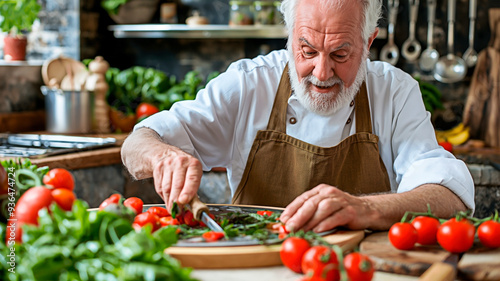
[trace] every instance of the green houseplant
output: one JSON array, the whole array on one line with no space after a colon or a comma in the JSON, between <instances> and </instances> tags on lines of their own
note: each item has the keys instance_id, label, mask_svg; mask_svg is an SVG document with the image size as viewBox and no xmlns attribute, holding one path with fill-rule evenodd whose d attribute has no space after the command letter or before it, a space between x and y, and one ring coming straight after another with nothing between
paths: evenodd
<instances>
[{"instance_id":1,"label":"green houseplant","mask_svg":"<svg viewBox=\"0 0 500 281\"><path fill-rule=\"evenodd\" d=\"M3 0L0 5L0 16L2 17L0 25L0 29L4 32L8 32L7 36L4 39L4 60L24 60L26 53L27 39L23 32L29 32L34 22L38 17L38 14L41 8L40 4L38 4L37 0Z\"/></svg>"}]
</instances>

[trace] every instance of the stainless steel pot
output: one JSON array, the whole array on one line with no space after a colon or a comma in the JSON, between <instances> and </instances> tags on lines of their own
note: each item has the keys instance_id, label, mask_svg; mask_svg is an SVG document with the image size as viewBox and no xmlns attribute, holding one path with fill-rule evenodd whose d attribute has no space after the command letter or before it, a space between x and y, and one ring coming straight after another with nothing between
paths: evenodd
<instances>
[{"instance_id":1,"label":"stainless steel pot","mask_svg":"<svg viewBox=\"0 0 500 281\"><path fill-rule=\"evenodd\" d=\"M45 97L46 120L47 130L54 133L88 133L92 131L94 119L94 95L92 92L84 91L65 91L58 89L42 86L41 90Z\"/></svg>"}]
</instances>

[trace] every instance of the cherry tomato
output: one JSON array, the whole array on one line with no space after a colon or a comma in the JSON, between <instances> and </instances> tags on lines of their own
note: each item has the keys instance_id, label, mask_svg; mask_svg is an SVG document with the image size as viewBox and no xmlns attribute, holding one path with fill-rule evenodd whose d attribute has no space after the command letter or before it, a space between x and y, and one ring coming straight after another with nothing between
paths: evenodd
<instances>
[{"instance_id":1,"label":"cherry tomato","mask_svg":"<svg viewBox=\"0 0 500 281\"><path fill-rule=\"evenodd\" d=\"M305 252L311 247L309 242L306 239L298 237L290 237L285 239L281 246L280 255L281 260L286 267L297 273L302 273L301 262L302 262L302 258Z\"/></svg>"},{"instance_id":2,"label":"cherry tomato","mask_svg":"<svg viewBox=\"0 0 500 281\"><path fill-rule=\"evenodd\" d=\"M137 215L136 216L134 220L134 223L136 223L142 227L149 224L152 225L152 229L153 233L155 231L161 226L159 220L158 216L157 216L154 214L146 212L144 212Z\"/></svg>"},{"instance_id":3,"label":"cherry tomato","mask_svg":"<svg viewBox=\"0 0 500 281\"><path fill-rule=\"evenodd\" d=\"M321 246L314 246L310 248L304 253L301 264L302 271L307 275L315 277L323 278L324 280L331 281L335 280L336 281L340 280L340 275L338 265L338 260L336 255L334 251L329 247L320 245Z\"/></svg>"},{"instance_id":4,"label":"cherry tomato","mask_svg":"<svg viewBox=\"0 0 500 281\"><path fill-rule=\"evenodd\" d=\"M453 146L450 142L446 141L442 141L442 142L437 143L444 148L446 150L450 152L453 152Z\"/></svg>"},{"instance_id":5,"label":"cherry tomato","mask_svg":"<svg viewBox=\"0 0 500 281\"><path fill-rule=\"evenodd\" d=\"M408 250L413 248L418 239L418 234L416 229L409 223L405 223L399 222L392 225L389 231L388 236L391 243L395 248L402 250Z\"/></svg>"},{"instance_id":6,"label":"cherry tomato","mask_svg":"<svg viewBox=\"0 0 500 281\"><path fill-rule=\"evenodd\" d=\"M159 110L156 106L155 106L151 104L147 103L140 103L138 107L136 109L136 115L138 119L140 119L154 114L160 111Z\"/></svg>"},{"instance_id":7,"label":"cherry tomato","mask_svg":"<svg viewBox=\"0 0 500 281\"><path fill-rule=\"evenodd\" d=\"M60 208L66 211L71 211L72 209L73 204L76 199L76 197L73 191L63 188L58 188L53 190L52 190L51 194L54 200Z\"/></svg>"},{"instance_id":8,"label":"cherry tomato","mask_svg":"<svg viewBox=\"0 0 500 281\"><path fill-rule=\"evenodd\" d=\"M199 225L203 227L206 227L206 224L201 221L199 221ZM209 214L209 218L210 217L215 220L215 215L211 214Z\"/></svg>"},{"instance_id":9,"label":"cherry tomato","mask_svg":"<svg viewBox=\"0 0 500 281\"><path fill-rule=\"evenodd\" d=\"M167 209L162 207L154 206L155 207L151 207L146 211L155 214L159 217L161 218L162 217L170 216L170 214Z\"/></svg>"},{"instance_id":10,"label":"cherry tomato","mask_svg":"<svg viewBox=\"0 0 500 281\"><path fill-rule=\"evenodd\" d=\"M350 281L367 281L372 280L374 273L375 269L372 260L367 256L358 252L354 252L345 256L344 261L344 266Z\"/></svg>"},{"instance_id":11,"label":"cherry tomato","mask_svg":"<svg viewBox=\"0 0 500 281\"><path fill-rule=\"evenodd\" d=\"M221 239L226 235L224 234L226 233L222 232L209 231L202 234L202 238L206 240L208 242L212 242L217 241Z\"/></svg>"},{"instance_id":12,"label":"cherry tomato","mask_svg":"<svg viewBox=\"0 0 500 281\"><path fill-rule=\"evenodd\" d=\"M125 206L131 209L137 214L139 214L143 212L143 202L140 198L136 197L129 197L123 202L124 206Z\"/></svg>"},{"instance_id":13,"label":"cherry tomato","mask_svg":"<svg viewBox=\"0 0 500 281\"><path fill-rule=\"evenodd\" d=\"M418 234L418 238L417 243L424 245L432 245L437 243L437 239L436 235L440 224L439 220L431 217L425 216L418 216L413 219L411 223L416 230Z\"/></svg>"},{"instance_id":14,"label":"cherry tomato","mask_svg":"<svg viewBox=\"0 0 500 281\"><path fill-rule=\"evenodd\" d=\"M50 185L54 188L63 188L71 190L75 189L74 188L74 178L73 176L68 170L60 168L56 168L48 171L48 172L43 178L43 183L46 185Z\"/></svg>"},{"instance_id":15,"label":"cherry tomato","mask_svg":"<svg viewBox=\"0 0 500 281\"><path fill-rule=\"evenodd\" d=\"M274 213L272 211L266 210L262 210L255 212L259 215L264 216L270 216Z\"/></svg>"},{"instance_id":16,"label":"cherry tomato","mask_svg":"<svg viewBox=\"0 0 500 281\"><path fill-rule=\"evenodd\" d=\"M19 223L25 223L34 225L38 225L38 213L41 209L49 207L53 200L52 192L53 191L43 186L37 186L29 189L21 196L16 205L15 213L17 219Z\"/></svg>"},{"instance_id":17,"label":"cherry tomato","mask_svg":"<svg viewBox=\"0 0 500 281\"><path fill-rule=\"evenodd\" d=\"M184 213L183 218L183 223L191 227L197 226L198 225L198 221L195 220L192 212L188 210L187 209Z\"/></svg>"},{"instance_id":18,"label":"cherry tomato","mask_svg":"<svg viewBox=\"0 0 500 281\"><path fill-rule=\"evenodd\" d=\"M477 230L477 234L480 241L484 246L491 248L499 248L500 246L500 222L499 222L491 220L481 223Z\"/></svg>"},{"instance_id":19,"label":"cherry tomato","mask_svg":"<svg viewBox=\"0 0 500 281\"><path fill-rule=\"evenodd\" d=\"M122 198L120 194L113 194L102 202L99 207L99 210L102 210L107 206L111 204L118 204Z\"/></svg>"},{"instance_id":20,"label":"cherry tomato","mask_svg":"<svg viewBox=\"0 0 500 281\"><path fill-rule=\"evenodd\" d=\"M461 253L465 252L471 248L474 242L475 228L473 224L466 219L462 219L458 221L454 218L452 218L441 225L438 230L437 235L437 240L441 247L451 253Z\"/></svg>"},{"instance_id":21,"label":"cherry tomato","mask_svg":"<svg viewBox=\"0 0 500 281\"><path fill-rule=\"evenodd\" d=\"M174 219L174 218L170 216L165 216L167 217L163 217L159 218L159 222L162 227L164 226L175 225L180 225L178 219Z\"/></svg>"},{"instance_id":22,"label":"cherry tomato","mask_svg":"<svg viewBox=\"0 0 500 281\"><path fill-rule=\"evenodd\" d=\"M287 237L289 233L289 231L287 230L285 225L284 224L280 224L279 228L278 229L278 234L279 232L278 237L279 239L283 239Z\"/></svg>"}]
</instances>

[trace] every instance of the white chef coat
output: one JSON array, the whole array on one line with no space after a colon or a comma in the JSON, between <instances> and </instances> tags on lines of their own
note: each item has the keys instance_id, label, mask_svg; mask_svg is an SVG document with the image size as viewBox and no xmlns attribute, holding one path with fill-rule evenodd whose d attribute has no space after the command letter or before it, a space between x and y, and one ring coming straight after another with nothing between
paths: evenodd
<instances>
[{"instance_id":1,"label":"white chef coat","mask_svg":"<svg viewBox=\"0 0 500 281\"><path fill-rule=\"evenodd\" d=\"M254 59L243 59L231 64L226 71L208 83L205 88L198 93L195 101L184 101L175 103L169 111L162 111L146 119L135 126L134 131L143 126L155 130L165 142L178 147L199 159L207 172L213 167L226 167L232 196L236 190L244 171L249 153L258 130L266 130L278 86L283 70L288 60L287 50L278 50L264 56L259 56ZM433 183L446 186L461 198L470 209L474 210L474 184L467 166L437 144L433 126L430 121L430 113L425 110L418 82L405 72L384 62L367 60L366 84L371 113L373 131L379 138L379 150L388 173L392 192L405 192L426 183ZM337 145L342 139L356 132L354 106L347 106L331 116L321 116L309 111L302 106L293 94L288 101L287 120L294 118L296 122L287 122L286 133L293 137L317 146L330 147Z\"/></svg>"}]
</instances>

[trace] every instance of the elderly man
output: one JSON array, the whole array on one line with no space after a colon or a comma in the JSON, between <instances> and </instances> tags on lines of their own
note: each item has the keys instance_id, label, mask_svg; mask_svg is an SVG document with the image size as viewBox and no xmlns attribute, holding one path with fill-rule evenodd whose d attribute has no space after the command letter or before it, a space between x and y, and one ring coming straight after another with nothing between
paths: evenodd
<instances>
[{"instance_id":1,"label":"elderly man","mask_svg":"<svg viewBox=\"0 0 500 281\"><path fill-rule=\"evenodd\" d=\"M156 191L170 207L174 201L184 204L197 194L203 170L222 166L227 168L233 203L287 207L280 218L290 229L324 231L341 225L354 229L387 229L407 211L425 211L428 203L436 216L449 217L459 210L474 209L474 186L467 166L437 144L429 113L425 111L418 83L407 74L385 63L368 61L369 49L378 32L377 24L382 4L377 0L283 0L282 9L289 34L287 50L274 51L267 55L236 62L198 93L196 100L176 103L169 111L160 112L137 125L123 145L122 158L132 175L138 179L153 177Z\"/></svg>"}]
</instances>

